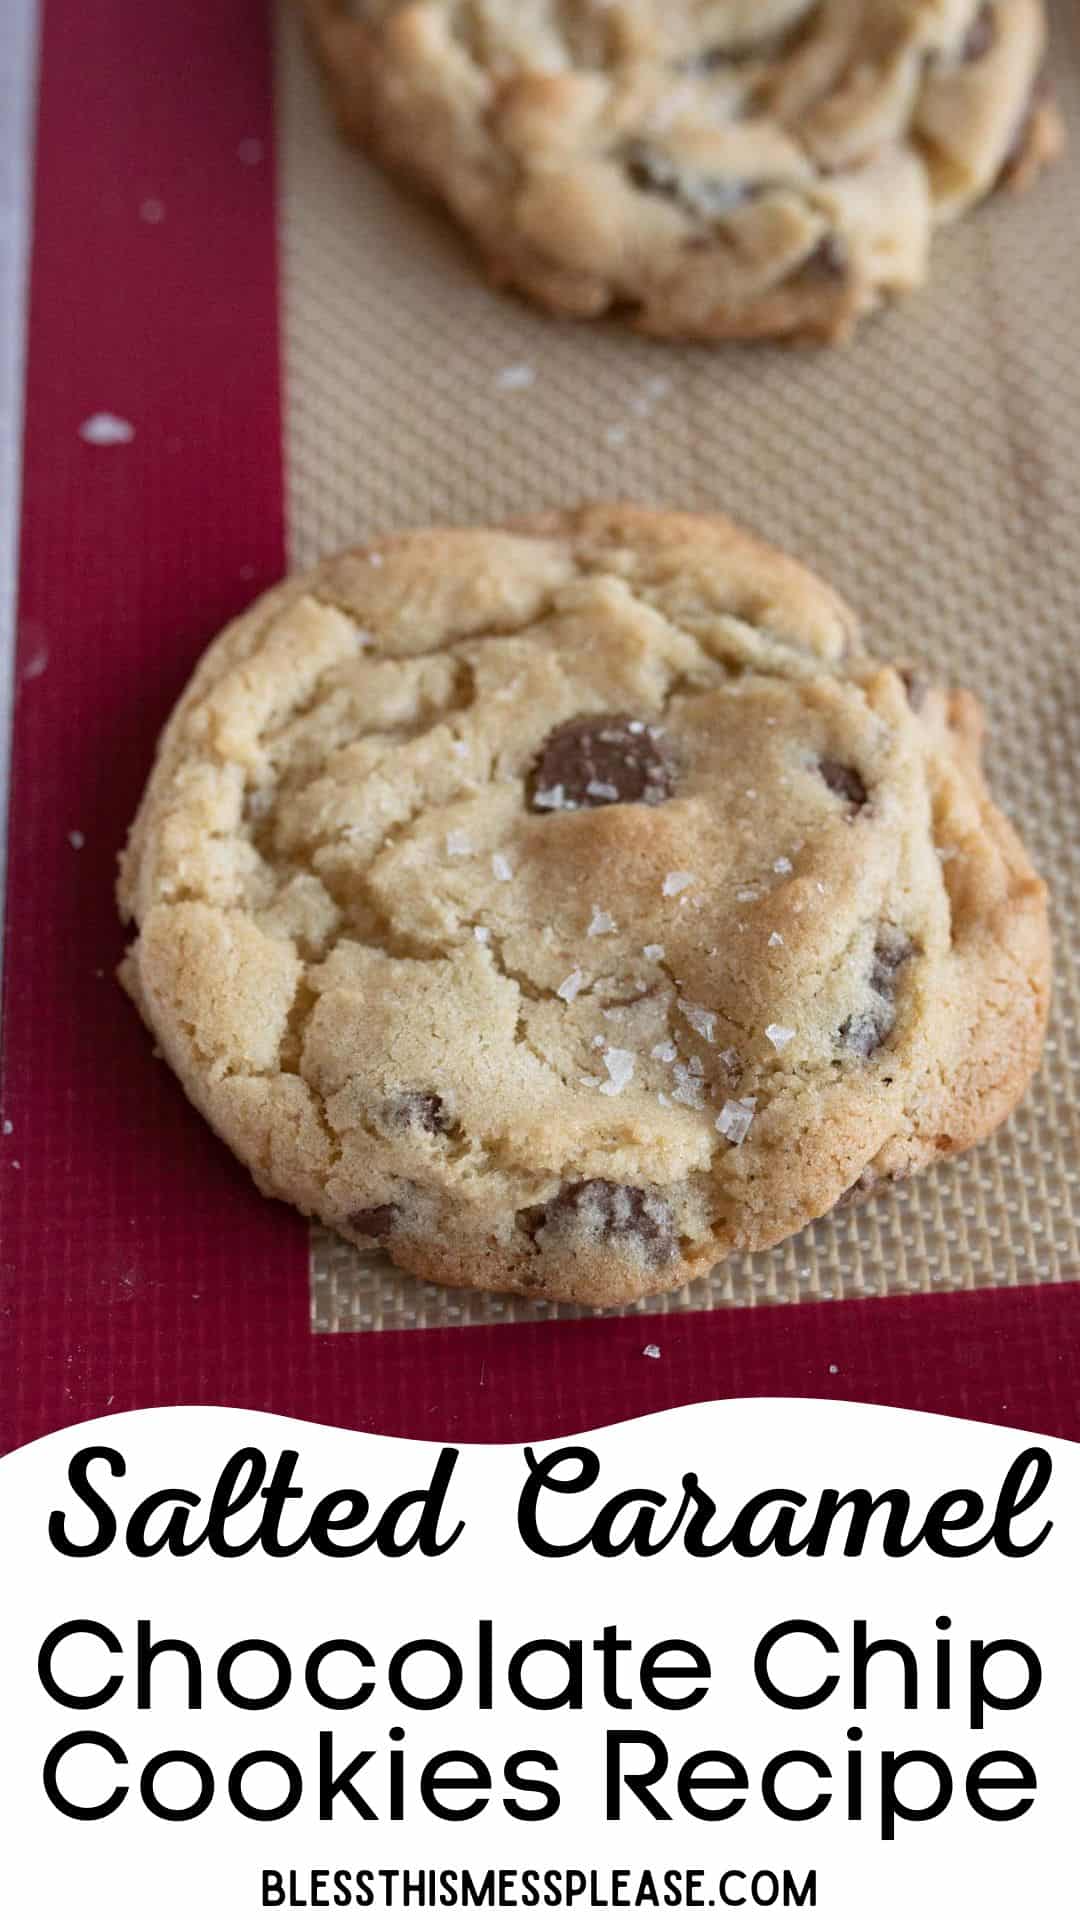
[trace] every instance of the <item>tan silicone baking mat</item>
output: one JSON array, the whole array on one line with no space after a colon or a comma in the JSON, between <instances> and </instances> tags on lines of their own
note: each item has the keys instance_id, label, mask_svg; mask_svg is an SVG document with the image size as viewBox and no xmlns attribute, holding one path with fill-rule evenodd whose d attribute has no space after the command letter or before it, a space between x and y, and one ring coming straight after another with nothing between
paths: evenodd
<instances>
[{"instance_id":1,"label":"tan silicone baking mat","mask_svg":"<svg viewBox=\"0 0 1080 1920\"><path fill-rule=\"evenodd\" d=\"M336 142L292 7L283 5L278 31L289 547L293 564L389 528L442 521L481 522L590 497L617 496L726 511L824 572L859 608L876 652L921 652L982 696L991 722L991 777L1052 886L1056 937L1055 1004L1044 1069L1022 1110L982 1149L822 1221L772 1253L729 1260L708 1279L647 1307L650 1312L1047 1282L1080 1277L1080 978L1080 314L1080 7L1066 0L1055 7L1053 69L1073 138L1068 161L1024 200L999 199L939 238L930 288L868 324L849 349L679 348L639 341L618 327L560 324L488 289L449 225ZM312 1326L325 1333L568 1316L574 1309L420 1286L319 1229L311 1239Z\"/></svg>"}]
</instances>

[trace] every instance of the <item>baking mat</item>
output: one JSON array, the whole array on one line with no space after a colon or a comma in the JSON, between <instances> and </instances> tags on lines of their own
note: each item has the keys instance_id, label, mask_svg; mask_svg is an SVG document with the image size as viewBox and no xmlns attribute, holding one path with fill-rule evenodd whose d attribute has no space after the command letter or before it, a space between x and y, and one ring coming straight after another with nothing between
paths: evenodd
<instances>
[{"instance_id":1,"label":"baking mat","mask_svg":"<svg viewBox=\"0 0 1080 1920\"><path fill-rule=\"evenodd\" d=\"M1080 1276L1071 1284L776 1306L767 1313L719 1311L547 1324L482 1322L324 1338L311 1334L308 1231L294 1210L269 1203L201 1120L151 1046L113 976L123 941L111 896L116 852L144 782L156 733L207 641L286 564L281 450L276 127L267 0L198 0L148 7L145 0L43 0L33 210L0 1087L0 1450L103 1414L176 1403L252 1407L332 1425L448 1442L529 1443L716 1397L812 1397L897 1406L1080 1438ZM489 305L432 223L427 246L445 244L442 272L468 302ZM79 428L100 411L128 421L132 438L97 446ZM518 323L557 344L576 338L504 308L508 348ZM379 473L384 416L374 374L367 431ZM530 497L529 446L515 437L504 445L519 460L517 495ZM484 503L482 456L464 451L474 497ZM424 406L454 407L425 377ZM358 497L336 515L351 529L361 507ZM439 445L455 457L454 434L441 427ZM582 485L576 454L564 483ZM393 360L393 325L379 348Z\"/></svg>"},{"instance_id":2,"label":"baking mat","mask_svg":"<svg viewBox=\"0 0 1080 1920\"><path fill-rule=\"evenodd\" d=\"M684 507L721 508L819 569L859 608L874 652L926 655L941 673L977 690L989 713L992 782L1052 886L1056 934L1055 1004L1045 1067L1022 1110L982 1149L818 1223L771 1253L729 1259L706 1280L626 1312L670 1314L716 1307L1048 1283L1080 1275L1080 995L1075 954L1080 923L1080 363L1080 11L1064 0L1055 9L1053 71L1073 137L1067 162L1025 199L999 198L938 239L930 287L866 325L854 345L838 352L763 347L681 348L640 341L618 327L558 323L486 288L451 226L337 141L292 6L279 15L278 69L288 548L294 565L388 528L442 521L481 522L590 497L630 497ZM380 1255L365 1256L321 1228L311 1234L312 1326L320 1334L575 1317L575 1308L416 1286Z\"/></svg>"}]
</instances>

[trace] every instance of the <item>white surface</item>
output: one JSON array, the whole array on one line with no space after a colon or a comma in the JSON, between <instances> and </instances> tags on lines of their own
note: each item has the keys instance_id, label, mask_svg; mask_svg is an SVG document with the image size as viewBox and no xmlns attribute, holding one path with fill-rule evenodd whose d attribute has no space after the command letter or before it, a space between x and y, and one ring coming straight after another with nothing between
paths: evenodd
<instances>
[{"instance_id":1,"label":"white surface","mask_svg":"<svg viewBox=\"0 0 1080 1920\"><path fill-rule=\"evenodd\" d=\"M1038 1557L1011 1559L991 1545L947 1560L914 1540L933 1503L969 1487L983 1502L983 1518L951 1496L953 1551L985 1537L1008 1471L1029 1442L1016 1432L870 1405L738 1400L674 1411L608 1429L590 1440L591 1463L540 1442L551 1485L533 1497L543 1546L581 1543L589 1525L612 1500L614 1545L649 1527L648 1555L533 1552L516 1518L528 1472L521 1449L465 1446L428 1518L436 1555L332 1557L301 1543L316 1506L336 1494L338 1551L366 1540L391 1504L433 1485L439 1447L216 1407L145 1410L54 1433L0 1461L0 1525L11 1568L0 1641L4 1910L13 1920L257 1920L262 1870L700 1870L717 1920L728 1903L750 1919L745 1880L761 1869L820 1879L819 1920L912 1920L912 1916L1075 1917L1076 1594L1080 1573L1080 1445L1047 1441L1054 1479L1025 1513L1008 1500L1010 1545L1034 1546ZM716 1546L741 1508L757 1512L749 1532L756 1547L786 1512L803 1542L824 1490L903 1488L911 1497L901 1559L884 1554L881 1512L858 1558L846 1557L845 1511L820 1556L693 1555L678 1519L685 1473L693 1468L717 1515L705 1520L704 1544ZM164 1821L139 1799L139 1775L152 1756L192 1752L211 1768L216 1791L204 1817ZM967 1806L966 1771L982 1755L1008 1749L1028 1758L1038 1779L1030 1810L1015 1823L989 1823ZM418 1793L420 1771L434 1754L462 1748L487 1766L474 1819L441 1821ZM256 1447L264 1457L240 1479L253 1504L224 1523L230 1559L199 1543L208 1499L229 1457ZM954 1798L935 1820L900 1822L894 1842L883 1838L884 1754L903 1758L897 1794L911 1812L927 1807L935 1784L920 1751L941 1757ZM62 1740L107 1737L122 1755L87 1748L57 1756L57 1777L73 1805L99 1807L118 1785L127 1800L100 1821L75 1822L46 1801L42 1763ZM270 1559L256 1546L257 1487L293 1449L280 1542L299 1551ZM530 1779L544 1777L562 1797L549 1819L510 1816L510 1754L547 1753L551 1767L525 1762ZM680 1638L702 1652L696 1700L666 1662L671 1683L649 1696L641 1660L661 1640ZM135 1689L136 1620L149 1620L153 1640L184 1638L204 1675L200 1706L176 1652L158 1652L140 1705ZM283 1755L243 1769L248 1809L284 1807L288 1762L297 1768L302 1800L280 1823L265 1824L228 1801L227 1776L244 1755ZM46 1697L37 1652L64 1623L99 1622L118 1638L114 1651L80 1631L61 1646L50 1672L84 1706ZM81 1447L115 1449L87 1471L120 1530L111 1544L67 1478ZM855 1621L873 1638L906 1641L918 1696L905 1702L897 1654L880 1650L868 1663L864 1702L856 1689ZM371 1816L338 1793L321 1819L318 1735L332 1742L332 1773L357 1760L352 1782ZM605 1786L656 1759L658 1814L622 1790L608 1819ZM192 1808L198 1786L189 1761L161 1768L158 1805ZM768 1809L762 1775L775 1759L780 1802L804 1810L820 1785L827 1796L814 1819L787 1821ZM318 1657L317 1672L341 1708L317 1705L304 1686L307 1658L326 1641L354 1644ZM606 1698L595 1642L612 1625L625 1646ZM71 1560L50 1546L45 1517L62 1515L66 1541L102 1548ZM393 1920L454 1920L450 1907L404 1905L399 1879ZM1022 1639L1039 1660L988 1643L983 1713L975 1687L979 1644ZM946 1624L952 1700L936 1688L938 1621ZM859 1750L864 1780L862 1811L845 1794L848 1751ZM581 1641L581 1707L557 1706ZM217 1677L225 1649L235 1700L266 1701L257 1712L226 1701ZM768 1688L755 1678L755 1652L774 1627L784 1632L766 1653ZM406 1548L420 1511L399 1506L396 1547ZM636 1920L711 1920L643 1904ZM520 1669L531 1698L508 1684L508 1664L534 1638ZM184 1558L153 1550L182 1521ZM559 1920L559 1909L519 1904L518 1920ZM390 1801L390 1754L402 1765L402 1807ZM799 1750L818 1756L832 1778L811 1780ZM491 1621L490 1690L478 1621ZM693 1792L677 1801L676 1770L690 1766ZM819 1623L835 1646L784 1623ZM715 1748L745 1767L743 1790ZM262 1640L289 1662L236 1644Z\"/></svg>"},{"instance_id":2,"label":"white surface","mask_svg":"<svg viewBox=\"0 0 1080 1920\"><path fill-rule=\"evenodd\" d=\"M3 957L4 893L6 873L8 797L15 642L16 593L25 353L25 302L30 229L32 127L34 116L37 31L37 0L4 0L0 8L0 963Z\"/></svg>"}]
</instances>

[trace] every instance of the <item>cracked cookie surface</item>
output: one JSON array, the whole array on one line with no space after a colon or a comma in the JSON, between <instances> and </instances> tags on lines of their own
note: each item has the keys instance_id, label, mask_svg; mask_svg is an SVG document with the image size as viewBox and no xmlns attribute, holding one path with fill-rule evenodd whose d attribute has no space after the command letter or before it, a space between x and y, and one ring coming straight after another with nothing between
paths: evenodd
<instances>
[{"instance_id":1,"label":"cracked cookie surface","mask_svg":"<svg viewBox=\"0 0 1080 1920\"><path fill-rule=\"evenodd\" d=\"M647 334L683 338L795 336L840 340L884 297L910 290L925 279L933 230L1001 186L1025 187L1061 149L1062 123L1041 79L1047 32L1042 0L611 0L302 0L343 130L443 202L474 238L493 276L557 311L588 318L616 310Z\"/></svg>"},{"instance_id":2,"label":"cracked cookie surface","mask_svg":"<svg viewBox=\"0 0 1080 1920\"><path fill-rule=\"evenodd\" d=\"M264 1187L426 1279L606 1305L678 1286L731 1250L771 1246L875 1178L902 1175L986 1135L1018 1101L1038 1060L1046 1016L1049 943L1044 888L982 783L976 703L869 656L852 613L817 578L720 519L599 506L501 529L411 533L341 556L259 600L206 654L169 725L121 867L120 906L137 929L123 978L190 1096Z\"/></svg>"}]
</instances>

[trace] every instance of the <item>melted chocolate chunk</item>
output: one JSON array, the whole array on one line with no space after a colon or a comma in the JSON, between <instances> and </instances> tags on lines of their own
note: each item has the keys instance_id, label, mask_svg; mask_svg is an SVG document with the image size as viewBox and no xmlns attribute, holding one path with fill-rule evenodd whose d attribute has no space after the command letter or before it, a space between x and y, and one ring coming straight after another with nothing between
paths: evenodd
<instances>
[{"instance_id":1,"label":"melted chocolate chunk","mask_svg":"<svg viewBox=\"0 0 1080 1920\"><path fill-rule=\"evenodd\" d=\"M854 812L862 811L868 800L868 790L862 776L855 767L832 759L825 759L820 762L819 769L826 786L835 794L848 803Z\"/></svg>"},{"instance_id":2,"label":"melted chocolate chunk","mask_svg":"<svg viewBox=\"0 0 1080 1920\"><path fill-rule=\"evenodd\" d=\"M348 1224L351 1230L361 1235L380 1241L386 1241L396 1232L400 1216L398 1208L392 1204L384 1204L360 1210L349 1217Z\"/></svg>"},{"instance_id":3,"label":"melted chocolate chunk","mask_svg":"<svg viewBox=\"0 0 1080 1920\"><path fill-rule=\"evenodd\" d=\"M415 1128L434 1135L447 1133L450 1129L450 1122L446 1114L444 1103L437 1095L413 1091L401 1094L387 1103L386 1112L387 1119L391 1125L402 1129Z\"/></svg>"},{"instance_id":4,"label":"melted chocolate chunk","mask_svg":"<svg viewBox=\"0 0 1080 1920\"><path fill-rule=\"evenodd\" d=\"M997 43L997 26L993 4L988 3L981 7L961 46L960 57L965 64L972 64L982 59Z\"/></svg>"},{"instance_id":5,"label":"melted chocolate chunk","mask_svg":"<svg viewBox=\"0 0 1080 1920\"><path fill-rule=\"evenodd\" d=\"M676 769L660 728L624 715L587 715L570 721L555 729L543 744L528 778L528 805L535 812L589 808L618 803L639 803L656 807L671 797Z\"/></svg>"},{"instance_id":6,"label":"melted chocolate chunk","mask_svg":"<svg viewBox=\"0 0 1080 1920\"><path fill-rule=\"evenodd\" d=\"M868 984L875 999L874 1004L846 1020L840 1032L841 1043L868 1060L885 1044L894 1029L896 1017L896 983L898 974L914 951L911 941L899 928L886 928L882 932L875 947Z\"/></svg>"},{"instance_id":7,"label":"melted chocolate chunk","mask_svg":"<svg viewBox=\"0 0 1080 1920\"><path fill-rule=\"evenodd\" d=\"M543 1226L560 1237L609 1239L633 1244L650 1263L663 1264L675 1256L677 1241L674 1219L670 1207L658 1194L601 1180L592 1180L568 1185L543 1208L531 1208L518 1217L532 1239Z\"/></svg>"}]
</instances>

